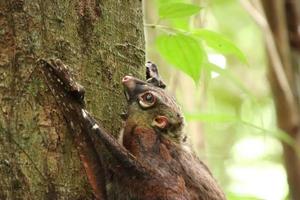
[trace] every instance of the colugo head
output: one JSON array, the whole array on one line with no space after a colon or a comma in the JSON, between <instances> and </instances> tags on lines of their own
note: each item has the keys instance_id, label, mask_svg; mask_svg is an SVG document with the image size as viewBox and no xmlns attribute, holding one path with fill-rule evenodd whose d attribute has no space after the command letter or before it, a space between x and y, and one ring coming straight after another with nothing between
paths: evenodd
<instances>
[{"instance_id":1,"label":"colugo head","mask_svg":"<svg viewBox=\"0 0 300 200\"><path fill-rule=\"evenodd\" d=\"M124 91L128 104L128 115L134 123L148 127L152 127L157 133L161 133L166 136L170 137L173 139L180 139L182 135L182 130L184 123L180 107L176 103L174 98L164 89L165 85L159 78L159 76L154 76L153 73L158 73L156 68L156 70L152 72L152 76L148 76L147 81L143 81L137 78L130 76L125 76L122 80L124 87ZM146 66L150 64L148 62Z\"/></svg>"}]
</instances>

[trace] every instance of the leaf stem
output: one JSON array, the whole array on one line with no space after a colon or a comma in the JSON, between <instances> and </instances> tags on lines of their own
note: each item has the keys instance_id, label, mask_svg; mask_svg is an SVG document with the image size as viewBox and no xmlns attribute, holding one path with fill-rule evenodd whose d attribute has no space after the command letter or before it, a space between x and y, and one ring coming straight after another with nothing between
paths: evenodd
<instances>
[{"instance_id":1,"label":"leaf stem","mask_svg":"<svg viewBox=\"0 0 300 200\"><path fill-rule=\"evenodd\" d=\"M190 32L184 31L184 30L171 27L163 25L155 24L144 24L144 27L149 28L163 30L168 30L172 32L188 33Z\"/></svg>"}]
</instances>

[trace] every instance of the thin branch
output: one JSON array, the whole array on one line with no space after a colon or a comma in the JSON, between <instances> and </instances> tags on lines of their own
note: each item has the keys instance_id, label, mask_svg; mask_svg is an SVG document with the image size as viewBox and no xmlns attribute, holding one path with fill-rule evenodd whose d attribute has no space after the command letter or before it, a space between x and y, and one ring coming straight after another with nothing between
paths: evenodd
<instances>
[{"instance_id":1,"label":"thin branch","mask_svg":"<svg viewBox=\"0 0 300 200\"><path fill-rule=\"evenodd\" d=\"M283 92L288 103L294 108L295 108L295 102L293 93L284 70L282 61L280 58L278 50L275 43L275 39L274 38L270 27L266 19L266 16L262 8L261 2L257 1L253 1L252 4L250 1L246 0L240 0L240 1L242 5L248 13L252 16L255 21L262 29L263 30L266 41L267 48L269 52L270 58L273 62L273 65L270 66L273 67L273 68L277 78L280 86Z\"/></svg>"}]
</instances>

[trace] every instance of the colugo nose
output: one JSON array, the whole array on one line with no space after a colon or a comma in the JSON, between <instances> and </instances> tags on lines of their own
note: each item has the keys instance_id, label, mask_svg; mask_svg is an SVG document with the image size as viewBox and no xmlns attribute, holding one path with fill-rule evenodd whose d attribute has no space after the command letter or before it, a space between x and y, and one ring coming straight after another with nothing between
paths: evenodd
<instances>
[{"instance_id":1,"label":"colugo nose","mask_svg":"<svg viewBox=\"0 0 300 200\"><path fill-rule=\"evenodd\" d=\"M122 82L123 83L129 82L129 81L133 80L133 77L126 75L128 76L123 77Z\"/></svg>"},{"instance_id":2,"label":"colugo nose","mask_svg":"<svg viewBox=\"0 0 300 200\"><path fill-rule=\"evenodd\" d=\"M126 89L127 88L129 90L133 90L136 86L136 79L134 77L130 76L126 75L128 76L123 77L122 82Z\"/></svg>"}]
</instances>

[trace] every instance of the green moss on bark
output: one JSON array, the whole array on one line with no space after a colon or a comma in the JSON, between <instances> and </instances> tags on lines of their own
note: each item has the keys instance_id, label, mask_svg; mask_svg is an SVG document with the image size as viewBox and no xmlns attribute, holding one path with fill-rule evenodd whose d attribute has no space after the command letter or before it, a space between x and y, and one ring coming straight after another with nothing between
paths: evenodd
<instances>
[{"instance_id":1,"label":"green moss on bark","mask_svg":"<svg viewBox=\"0 0 300 200\"><path fill-rule=\"evenodd\" d=\"M0 199L92 199L92 193L70 135L67 131L62 117L57 106L35 68L35 63L38 58L60 58L65 63L72 67L74 72L87 91L86 96L88 109L101 121L107 130L112 130L112 134L117 135L120 129L121 123L119 115L124 108L125 101L120 80L124 75L129 74L140 76L144 71L144 43L141 1L125 1L120 4L116 1L104 0L85 1L81 0L71 1L62 0L52 1L33 0L29 1L15 0L0 1L0 117ZM106 152L104 157L108 157Z\"/></svg>"}]
</instances>

